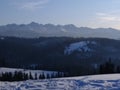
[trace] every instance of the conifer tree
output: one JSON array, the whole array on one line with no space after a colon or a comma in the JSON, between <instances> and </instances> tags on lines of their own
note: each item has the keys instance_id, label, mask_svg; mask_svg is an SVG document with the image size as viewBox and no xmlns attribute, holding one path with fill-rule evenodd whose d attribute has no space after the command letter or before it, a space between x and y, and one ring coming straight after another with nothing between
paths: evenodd
<instances>
[{"instance_id":1,"label":"conifer tree","mask_svg":"<svg viewBox=\"0 0 120 90\"><path fill-rule=\"evenodd\" d=\"M33 77L30 71L29 75L29 79L33 80Z\"/></svg>"},{"instance_id":2,"label":"conifer tree","mask_svg":"<svg viewBox=\"0 0 120 90\"><path fill-rule=\"evenodd\" d=\"M37 73L35 73L35 80L37 80Z\"/></svg>"}]
</instances>

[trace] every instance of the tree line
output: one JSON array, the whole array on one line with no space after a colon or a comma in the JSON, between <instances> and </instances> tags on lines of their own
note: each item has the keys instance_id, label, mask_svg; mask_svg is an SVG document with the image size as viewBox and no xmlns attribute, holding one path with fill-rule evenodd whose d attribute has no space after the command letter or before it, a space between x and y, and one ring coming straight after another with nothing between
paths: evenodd
<instances>
[{"instance_id":1,"label":"tree line","mask_svg":"<svg viewBox=\"0 0 120 90\"><path fill-rule=\"evenodd\" d=\"M49 74L45 74L44 72L40 74L36 73L34 75L30 72L28 73L24 73L21 71L15 71L14 73L10 72L6 72L1 74L0 77L0 81L20 81L29 80L33 80L46 79L55 78L66 77L67 75L67 74L60 72Z\"/></svg>"},{"instance_id":2,"label":"tree line","mask_svg":"<svg viewBox=\"0 0 120 90\"><path fill-rule=\"evenodd\" d=\"M120 73L120 66L118 66L113 63L111 58L109 58L109 60L99 66L99 74L109 74L116 73Z\"/></svg>"},{"instance_id":3,"label":"tree line","mask_svg":"<svg viewBox=\"0 0 120 90\"><path fill-rule=\"evenodd\" d=\"M30 80L46 79L55 78L64 77L79 76L84 75L88 75L103 74L109 74L116 73L120 73L120 66L115 64L111 58L110 58L105 62L97 65L99 66L97 68L91 67L93 66L89 67L85 67L88 68L92 69L91 70L88 74L81 74L84 70L85 72L84 68L80 67L82 68L78 68L81 66L77 67L77 66L73 68L74 67L69 66L71 67L67 68L67 72L68 73L64 72L64 69L66 69L66 67L63 67L63 72L62 71L61 69L58 73L54 73L50 75L51 74L46 74L42 73L40 74L36 73L33 75L30 71L29 73L25 73L20 71L16 71L13 73L9 72L1 73L0 76L0 81L19 81L28 80L32 79ZM40 65L36 65L33 67L28 67L28 69L38 70L42 70L41 69ZM0 65L1 67L6 66L6 63L4 59L1 59L0 61ZM83 71L80 70L82 69Z\"/></svg>"}]
</instances>

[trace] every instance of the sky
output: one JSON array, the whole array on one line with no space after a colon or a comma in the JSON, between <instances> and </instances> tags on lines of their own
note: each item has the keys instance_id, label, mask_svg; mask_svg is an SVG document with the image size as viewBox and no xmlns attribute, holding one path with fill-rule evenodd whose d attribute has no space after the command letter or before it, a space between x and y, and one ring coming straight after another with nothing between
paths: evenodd
<instances>
[{"instance_id":1,"label":"sky","mask_svg":"<svg viewBox=\"0 0 120 90\"><path fill-rule=\"evenodd\" d=\"M36 22L42 24L47 24L49 23L57 25L58 24L64 25L65 24L73 24L79 27L85 27L100 28L104 27L105 28L110 28L108 27L120 29L120 0L0 0L0 25L4 25L13 23L20 24L26 24L32 22Z\"/></svg>"}]
</instances>

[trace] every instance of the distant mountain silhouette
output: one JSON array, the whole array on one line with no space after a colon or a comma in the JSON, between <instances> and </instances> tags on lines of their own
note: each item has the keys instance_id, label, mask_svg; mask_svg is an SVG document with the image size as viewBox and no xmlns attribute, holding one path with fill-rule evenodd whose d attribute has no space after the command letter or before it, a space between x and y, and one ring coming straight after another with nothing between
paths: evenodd
<instances>
[{"instance_id":1,"label":"distant mountain silhouette","mask_svg":"<svg viewBox=\"0 0 120 90\"><path fill-rule=\"evenodd\" d=\"M59 37L63 36L68 37L91 37L106 38L119 39L120 37L120 31L116 29L110 28L96 28L96 29L85 27L76 27L76 26L72 24L64 25L60 25L46 24L42 25L44 24L40 24L33 22L29 23L31 24L19 24L21 25L14 24L10 24L2 26L0 26L0 35L3 36L13 36L18 37L31 38L42 37L40 36L47 37L52 37L54 36Z\"/></svg>"}]
</instances>

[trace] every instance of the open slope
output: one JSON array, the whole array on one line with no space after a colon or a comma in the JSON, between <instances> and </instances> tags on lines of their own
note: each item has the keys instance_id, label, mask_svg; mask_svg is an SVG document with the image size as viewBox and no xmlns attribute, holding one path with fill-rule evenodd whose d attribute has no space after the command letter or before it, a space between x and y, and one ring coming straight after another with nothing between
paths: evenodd
<instances>
[{"instance_id":1,"label":"open slope","mask_svg":"<svg viewBox=\"0 0 120 90\"><path fill-rule=\"evenodd\" d=\"M47 80L49 79L43 80L31 80L19 82L0 82L0 88L3 90L120 90L120 74L110 74L106 75L97 75L89 76L73 77L67 78L51 79Z\"/></svg>"}]
</instances>

